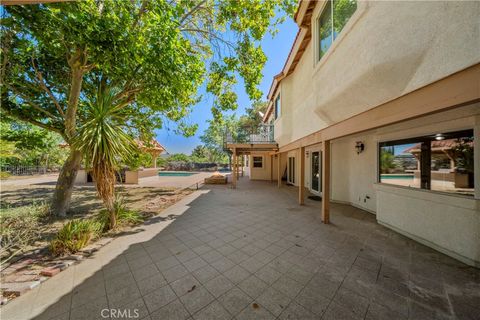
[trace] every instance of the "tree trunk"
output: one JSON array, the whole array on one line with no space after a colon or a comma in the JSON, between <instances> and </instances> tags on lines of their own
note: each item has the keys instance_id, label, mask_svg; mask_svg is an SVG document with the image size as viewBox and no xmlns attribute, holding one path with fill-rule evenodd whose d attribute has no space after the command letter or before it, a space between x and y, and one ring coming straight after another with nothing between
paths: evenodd
<instances>
[{"instance_id":1,"label":"tree trunk","mask_svg":"<svg viewBox=\"0 0 480 320\"><path fill-rule=\"evenodd\" d=\"M66 214L69 210L75 179L80 168L82 157L80 152L72 148L69 156L62 168L57 182L55 192L52 199L51 210L56 216L66 216ZM71 61L69 61L72 71L71 84L67 108L65 116L65 134L67 142L70 142L74 136L76 131L76 121L78 102L80 96L84 73L80 62L81 54L77 52L77 57Z\"/></svg>"},{"instance_id":2,"label":"tree trunk","mask_svg":"<svg viewBox=\"0 0 480 320\"><path fill-rule=\"evenodd\" d=\"M80 168L82 158L80 152L76 150L72 150L68 158L61 169L59 177L57 181L56 188L53 197L51 207L52 212L56 215L64 217L70 208L70 204L75 180L77 173Z\"/></svg>"}]
</instances>

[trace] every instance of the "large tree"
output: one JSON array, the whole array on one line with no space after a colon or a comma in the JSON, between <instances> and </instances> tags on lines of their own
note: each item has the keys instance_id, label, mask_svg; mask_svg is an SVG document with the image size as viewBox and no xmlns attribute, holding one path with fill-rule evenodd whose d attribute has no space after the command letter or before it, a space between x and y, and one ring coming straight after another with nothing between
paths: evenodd
<instances>
[{"instance_id":1,"label":"large tree","mask_svg":"<svg viewBox=\"0 0 480 320\"><path fill-rule=\"evenodd\" d=\"M293 12L293 0L257 0L243 1L181 0L177 1L157 0L85 0L64 3L5 7L2 22L2 48L0 78L2 111L18 119L61 134L65 141L73 146L60 174L52 204L53 211L64 216L69 208L74 181L82 159L82 153L71 144L86 118L88 101L94 101L99 84L120 88L113 104L121 103L127 112L126 123L130 134L148 140L154 129L160 127L164 118L180 121L179 130L186 135L192 135L197 127L182 121L193 105L200 100L196 90L206 82L207 91L214 96L212 111L217 120L223 111L236 108L236 96L233 90L237 75L243 78L247 94L253 99L258 99L261 95L257 87L261 79L261 71L266 59L259 44L261 39L279 20L274 17L282 9Z\"/></svg>"}]
</instances>

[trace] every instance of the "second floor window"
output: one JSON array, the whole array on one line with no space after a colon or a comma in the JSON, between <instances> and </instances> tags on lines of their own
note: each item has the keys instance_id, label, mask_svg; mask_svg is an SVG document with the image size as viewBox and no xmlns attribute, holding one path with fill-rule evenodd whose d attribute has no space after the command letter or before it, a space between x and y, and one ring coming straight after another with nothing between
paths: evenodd
<instances>
[{"instance_id":1,"label":"second floor window","mask_svg":"<svg viewBox=\"0 0 480 320\"><path fill-rule=\"evenodd\" d=\"M357 0L328 0L317 21L318 41L318 60L320 60L326 53L332 44L344 27L357 8Z\"/></svg>"},{"instance_id":2,"label":"second floor window","mask_svg":"<svg viewBox=\"0 0 480 320\"><path fill-rule=\"evenodd\" d=\"M281 112L280 95L280 94L276 97L275 102L275 118L276 120L279 116L280 118Z\"/></svg>"}]
</instances>

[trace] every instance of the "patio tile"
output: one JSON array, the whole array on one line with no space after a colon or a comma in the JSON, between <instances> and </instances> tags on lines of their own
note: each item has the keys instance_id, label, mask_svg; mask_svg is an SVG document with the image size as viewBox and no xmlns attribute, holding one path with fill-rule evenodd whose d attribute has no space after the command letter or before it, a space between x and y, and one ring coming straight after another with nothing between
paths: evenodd
<instances>
[{"instance_id":1,"label":"patio tile","mask_svg":"<svg viewBox=\"0 0 480 320\"><path fill-rule=\"evenodd\" d=\"M281 276L272 286L274 288L278 290L291 298L295 298L296 295L301 291L304 286L298 282L285 276Z\"/></svg>"},{"instance_id":2,"label":"patio tile","mask_svg":"<svg viewBox=\"0 0 480 320\"><path fill-rule=\"evenodd\" d=\"M153 320L166 320L164 319L173 320L183 320L188 319L190 315L180 301L178 300L173 301L156 311L150 314L150 318Z\"/></svg>"},{"instance_id":3,"label":"patio tile","mask_svg":"<svg viewBox=\"0 0 480 320\"><path fill-rule=\"evenodd\" d=\"M200 284L191 274L188 275L171 283L170 285L177 295L180 297L194 290L201 285Z\"/></svg>"},{"instance_id":4,"label":"patio tile","mask_svg":"<svg viewBox=\"0 0 480 320\"><path fill-rule=\"evenodd\" d=\"M121 302L113 303L109 302L109 308L112 309L120 310L124 312L126 311L127 312L127 316L139 319L143 319L149 315L148 310L142 298L138 298L128 303Z\"/></svg>"},{"instance_id":5,"label":"patio tile","mask_svg":"<svg viewBox=\"0 0 480 320\"><path fill-rule=\"evenodd\" d=\"M236 317L237 320L271 320L275 319L275 316L269 312L266 308L259 304L255 302L251 303L239 313Z\"/></svg>"},{"instance_id":6,"label":"patio tile","mask_svg":"<svg viewBox=\"0 0 480 320\"><path fill-rule=\"evenodd\" d=\"M88 303L76 308L73 308L70 313L70 319L75 320L82 320L101 319L101 311L106 308L109 308L106 296L101 298L98 298Z\"/></svg>"},{"instance_id":7,"label":"patio tile","mask_svg":"<svg viewBox=\"0 0 480 320\"><path fill-rule=\"evenodd\" d=\"M192 250L188 249L189 250L186 250L176 253L175 256L179 261L183 263L194 258L198 257L198 255L194 252Z\"/></svg>"},{"instance_id":8,"label":"patio tile","mask_svg":"<svg viewBox=\"0 0 480 320\"><path fill-rule=\"evenodd\" d=\"M268 284L271 285L276 281L283 275L279 272L267 265L263 267L255 273L255 277L256 276Z\"/></svg>"},{"instance_id":9,"label":"patio tile","mask_svg":"<svg viewBox=\"0 0 480 320\"><path fill-rule=\"evenodd\" d=\"M192 314L193 314L201 309L213 301L216 298L208 292L204 287L199 287L186 294L179 298L187 310Z\"/></svg>"},{"instance_id":10,"label":"patio tile","mask_svg":"<svg viewBox=\"0 0 480 320\"><path fill-rule=\"evenodd\" d=\"M381 305L375 303L371 303L369 306L367 313L365 317L365 320L382 320L386 319L393 320L406 320L408 317L404 315L397 313L396 313L385 307ZM419 318L415 317L412 313L412 319L426 320L429 318L423 317Z\"/></svg>"},{"instance_id":11,"label":"patio tile","mask_svg":"<svg viewBox=\"0 0 480 320\"><path fill-rule=\"evenodd\" d=\"M221 274L219 272L209 265L207 265L203 267L192 272L192 274L200 283L204 284L208 281L216 277Z\"/></svg>"},{"instance_id":12,"label":"patio tile","mask_svg":"<svg viewBox=\"0 0 480 320\"><path fill-rule=\"evenodd\" d=\"M311 320L318 319L318 317L300 305L294 302L292 302L281 314L278 318L278 319L287 320L285 319L292 320Z\"/></svg>"},{"instance_id":13,"label":"patio tile","mask_svg":"<svg viewBox=\"0 0 480 320\"><path fill-rule=\"evenodd\" d=\"M234 288L227 292L223 295L218 298L218 300L229 313L234 316L246 307L253 300L250 297L237 287Z\"/></svg>"},{"instance_id":14,"label":"patio tile","mask_svg":"<svg viewBox=\"0 0 480 320\"><path fill-rule=\"evenodd\" d=\"M170 256L170 257L163 259L160 260L155 263L159 270L163 272L164 271L165 271L180 264L180 261L173 256Z\"/></svg>"},{"instance_id":15,"label":"patio tile","mask_svg":"<svg viewBox=\"0 0 480 320\"><path fill-rule=\"evenodd\" d=\"M337 304L332 302L329 306L327 310L321 320L359 320L364 318L364 315L360 316L341 306Z\"/></svg>"},{"instance_id":16,"label":"patio tile","mask_svg":"<svg viewBox=\"0 0 480 320\"><path fill-rule=\"evenodd\" d=\"M196 320L227 320L232 318L232 317L229 313L218 301L214 301L194 315L193 318Z\"/></svg>"},{"instance_id":17,"label":"patio tile","mask_svg":"<svg viewBox=\"0 0 480 320\"><path fill-rule=\"evenodd\" d=\"M200 257L196 257L183 263L184 266L191 272L203 267L207 265L207 262L206 262L202 259Z\"/></svg>"},{"instance_id":18,"label":"patio tile","mask_svg":"<svg viewBox=\"0 0 480 320\"><path fill-rule=\"evenodd\" d=\"M195 253L201 256L202 255L214 249L206 244L203 245L202 245L192 249Z\"/></svg>"},{"instance_id":19,"label":"patio tile","mask_svg":"<svg viewBox=\"0 0 480 320\"><path fill-rule=\"evenodd\" d=\"M261 295L265 290L268 286L265 282L256 277L256 276L253 275L238 284L238 287L247 294L254 299Z\"/></svg>"},{"instance_id":20,"label":"patio tile","mask_svg":"<svg viewBox=\"0 0 480 320\"><path fill-rule=\"evenodd\" d=\"M244 261L248 259L250 256L243 252L239 250L238 250L233 253L226 256L232 261L237 264L239 264Z\"/></svg>"},{"instance_id":21,"label":"patio tile","mask_svg":"<svg viewBox=\"0 0 480 320\"><path fill-rule=\"evenodd\" d=\"M107 294L108 299L109 303L112 303L129 302L135 299L141 297L140 292L136 285L137 284L131 284L133 285L126 286L113 292Z\"/></svg>"},{"instance_id":22,"label":"patio tile","mask_svg":"<svg viewBox=\"0 0 480 320\"><path fill-rule=\"evenodd\" d=\"M222 274L235 284L239 283L240 282L250 276L250 274L248 271L237 265Z\"/></svg>"},{"instance_id":23,"label":"patio tile","mask_svg":"<svg viewBox=\"0 0 480 320\"><path fill-rule=\"evenodd\" d=\"M170 287L167 285L154 291L150 293L143 297L145 303L150 313L162 307L176 299L178 299L174 292Z\"/></svg>"},{"instance_id":24,"label":"patio tile","mask_svg":"<svg viewBox=\"0 0 480 320\"><path fill-rule=\"evenodd\" d=\"M219 259L223 258L223 255L219 253L219 252L215 250L211 250L211 251L201 255L201 258L211 264L212 263Z\"/></svg>"},{"instance_id":25,"label":"patio tile","mask_svg":"<svg viewBox=\"0 0 480 320\"><path fill-rule=\"evenodd\" d=\"M160 272L157 267L154 263L153 263L146 265L137 269L132 269L132 273L136 281L140 281L146 278L156 275L160 274Z\"/></svg>"},{"instance_id":26,"label":"patio tile","mask_svg":"<svg viewBox=\"0 0 480 320\"><path fill-rule=\"evenodd\" d=\"M218 271L221 273L223 273L228 270L235 266L235 263L228 259L229 258L222 257L221 258L217 260L210 264L213 267Z\"/></svg>"},{"instance_id":27,"label":"patio tile","mask_svg":"<svg viewBox=\"0 0 480 320\"><path fill-rule=\"evenodd\" d=\"M299 293L295 299L296 302L311 312L319 316L323 315L327 308L330 302L330 299L324 297L319 294L314 288L307 286Z\"/></svg>"},{"instance_id":28,"label":"patio tile","mask_svg":"<svg viewBox=\"0 0 480 320\"><path fill-rule=\"evenodd\" d=\"M155 275L147 278L137 282L137 285L139 289L141 294L144 295L154 290L162 287L167 284L167 282L164 277L160 274Z\"/></svg>"},{"instance_id":29,"label":"patio tile","mask_svg":"<svg viewBox=\"0 0 480 320\"><path fill-rule=\"evenodd\" d=\"M168 283L170 283L179 279L189 274L189 271L182 265L177 265L177 266L162 272L164 277Z\"/></svg>"},{"instance_id":30,"label":"patio tile","mask_svg":"<svg viewBox=\"0 0 480 320\"><path fill-rule=\"evenodd\" d=\"M234 284L227 278L222 275L220 275L205 283L205 286L210 293L211 293L217 298L229 290L234 287Z\"/></svg>"},{"instance_id":31,"label":"patio tile","mask_svg":"<svg viewBox=\"0 0 480 320\"><path fill-rule=\"evenodd\" d=\"M340 288L335 295L333 302L349 310L359 316L363 317L365 314L369 304L369 300L366 298L359 295L352 291L348 290L344 288Z\"/></svg>"},{"instance_id":32,"label":"patio tile","mask_svg":"<svg viewBox=\"0 0 480 320\"><path fill-rule=\"evenodd\" d=\"M270 311L273 315L278 316L286 309L292 299L277 290L272 288L268 288L268 289L264 291L262 295L255 299L261 305L262 305Z\"/></svg>"}]
</instances>

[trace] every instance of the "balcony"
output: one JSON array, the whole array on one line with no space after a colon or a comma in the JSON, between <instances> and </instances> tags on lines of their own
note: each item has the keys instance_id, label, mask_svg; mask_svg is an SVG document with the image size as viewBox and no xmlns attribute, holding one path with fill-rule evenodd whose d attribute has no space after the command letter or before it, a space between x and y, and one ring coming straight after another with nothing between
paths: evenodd
<instances>
[{"instance_id":1,"label":"balcony","mask_svg":"<svg viewBox=\"0 0 480 320\"><path fill-rule=\"evenodd\" d=\"M274 125L270 124L264 124L257 126L244 126L232 128L226 128L224 136L224 150L241 149L270 150L274 150L278 149L278 146L274 139Z\"/></svg>"}]
</instances>

